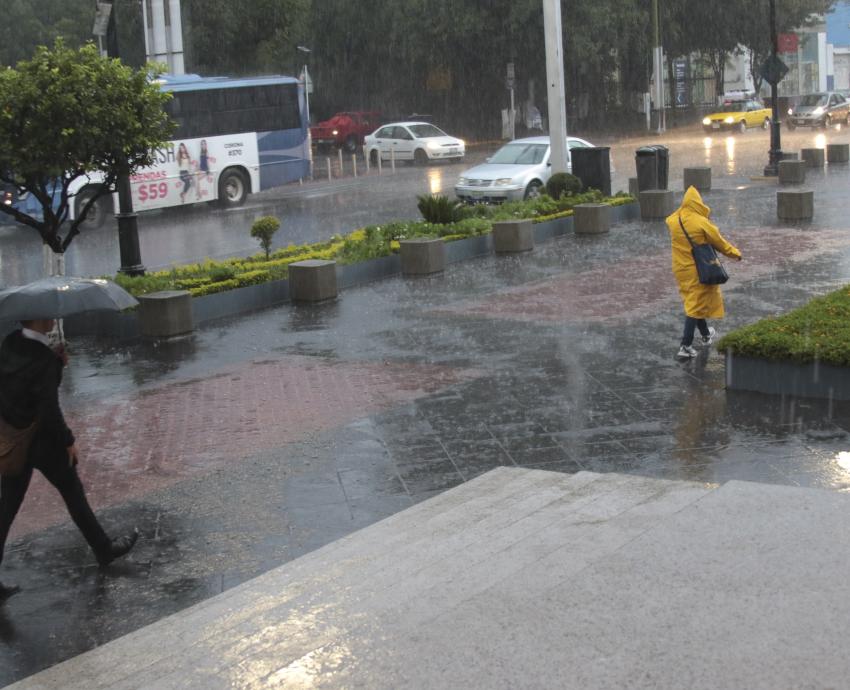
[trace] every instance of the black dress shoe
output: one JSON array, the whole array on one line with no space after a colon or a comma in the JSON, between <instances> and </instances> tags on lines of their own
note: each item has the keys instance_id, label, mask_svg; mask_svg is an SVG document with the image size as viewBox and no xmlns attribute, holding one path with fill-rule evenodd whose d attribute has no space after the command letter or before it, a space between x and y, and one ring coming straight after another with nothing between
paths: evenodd
<instances>
[{"instance_id":1,"label":"black dress shoe","mask_svg":"<svg viewBox=\"0 0 850 690\"><path fill-rule=\"evenodd\" d=\"M134 529L131 533L117 539L112 540L107 551L97 554L98 564L102 567L106 566L116 559L127 554L134 546L139 537L139 533L138 529Z\"/></svg>"},{"instance_id":2,"label":"black dress shoe","mask_svg":"<svg viewBox=\"0 0 850 690\"><path fill-rule=\"evenodd\" d=\"M20 586L6 586L0 583L0 604L2 604L9 598L20 591Z\"/></svg>"}]
</instances>

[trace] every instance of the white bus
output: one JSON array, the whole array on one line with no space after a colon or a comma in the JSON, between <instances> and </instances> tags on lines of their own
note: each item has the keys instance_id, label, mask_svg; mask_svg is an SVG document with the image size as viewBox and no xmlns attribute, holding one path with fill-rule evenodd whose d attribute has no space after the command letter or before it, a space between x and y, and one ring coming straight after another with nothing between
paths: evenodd
<instances>
[{"instance_id":1,"label":"white bus","mask_svg":"<svg viewBox=\"0 0 850 690\"><path fill-rule=\"evenodd\" d=\"M134 210L142 211L217 200L223 206L241 205L248 194L298 180L309 175L310 149L303 87L297 79L281 76L242 78L203 78L196 75L163 76L160 87L174 95L165 108L178 125L173 140L155 152L155 164L139 170L130 178ZM76 179L69 189L76 199L70 210L70 218L74 219L100 183L95 175ZM100 197L88 214L85 224L96 228L118 210L118 193Z\"/></svg>"}]
</instances>

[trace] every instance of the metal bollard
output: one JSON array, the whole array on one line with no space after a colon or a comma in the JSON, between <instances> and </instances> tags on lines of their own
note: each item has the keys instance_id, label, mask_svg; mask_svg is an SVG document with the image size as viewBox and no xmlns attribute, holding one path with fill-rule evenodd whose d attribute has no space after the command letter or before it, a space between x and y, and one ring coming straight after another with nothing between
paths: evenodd
<instances>
[{"instance_id":1,"label":"metal bollard","mask_svg":"<svg viewBox=\"0 0 850 690\"><path fill-rule=\"evenodd\" d=\"M391 148L390 150L391 168L394 173L395 171L395 162L394 149Z\"/></svg>"},{"instance_id":2,"label":"metal bollard","mask_svg":"<svg viewBox=\"0 0 850 690\"><path fill-rule=\"evenodd\" d=\"M354 154L351 154L353 170L353 175L356 179L357 175L357 167L356 154L352 153Z\"/></svg>"},{"instance_id":3,"label":"metal bollard","mask_svg":"<svg viewBox=\"0 0 850 690\"><path fill-rule=\"evenodd\" d=\"M368 152L365 145L364 144L363 151L367 175L370 173L371 169L370 161Z\"/></svg>"},{"instance_id":4,"label":"metal bollard","mask_svg":"<svg viewBox=\"0 0 850 690\"><path fill-rule=\"evenodd\" d=\"M326 158L327 165L328 181L330 182L332 179L332 172L330 156Z\"/></svg>"},{"instance_id":5,"label":"metal bollard","mask_svg":"<svg viewBox=\"0 0 850 690\"><path fill-rule=\"evenodd\" d=\"M382 158L380 150L377 152L378 170L378 174L381 175L382 173Z\"/></svg>"},{"instance_id":6,"label":"metal bollard","mask_svg":"<svg viewBox=\"0 0 850 690\"><path fill-rule=\"evenodd\" d=\"M343 153L341 147L338 151L339 166L340 172L340 177L344 177L343 157Z\"/></svg>"}]
</instances>

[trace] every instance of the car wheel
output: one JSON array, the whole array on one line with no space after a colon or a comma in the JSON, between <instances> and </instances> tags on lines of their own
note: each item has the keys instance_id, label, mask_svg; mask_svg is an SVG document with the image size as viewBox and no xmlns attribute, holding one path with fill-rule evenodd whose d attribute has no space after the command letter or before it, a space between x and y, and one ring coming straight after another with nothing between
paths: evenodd
<instances>
[{"instance_id":1,"label":"car wheel","mask_svg":"<svg viewBox=\"0 0 850 690\"><path fill-rule=\"evenodd\" d=\"M850 113L849 111L845 118L845 125L846 123L849 127L850 125Z\"/></svg>"},{"instance_id":2,"label":"car wheel","mask_svg":"<svg viewBox=\"0 0 850 690\"><path fill-rule=\"evenodd\" d=\"M228 169L219 177L218 192L219 204L223 207L235 207L243 204L248 194L248 185L244 173L237 169Z\"/></svg>"},{"instance_id":3,"label":"car wheel","mask_svg":"<svg viewBox=\"0 0 850 690\"><path fill-rule=\"evenodd\" d=\"M324 155L328 154L330 149L328 145L326 144L317 144L317 152L320 154Z\"/></svg>"},{"instance_id":4,"label":"car wheel","mask_svg":"<svg viewBox=\"0 0 850 690\"><path fill-rule=\"evenodd\" d=\"M97 199L89 209L85 219L80 225L85 229L96 229L103 226L108 215L112 214L112 202L108 193ZM92 189L85 189L77 195L75 211L76 216L78 219L83 209L96 192Z\"/></svg>"},{"instance_id":5,"label":"car wheel","mask_svg":"<svg viewBox=\"0 0 850 690\"><path fill-rule=\"evenodd\" d=\"M741 133L745 133L747 130L747 125L745 120L741 120L739 123L738 127L738 131Z\"/></svg>"},{"instance_id":6,"label":"car wheel","mask_svg":"<svg viewBox=\"0 0 850 690\"><path fill-rule=\"evenodd\" d=\"M823 118L822 123L822 127L825 129L831 126L832 124L832 120L831 116L828 115Z\"/></svg>"},{"instance_id":7,"label":"car wheel","mask_svg":"<svg viewBox=\"0 0 850 690\"><path fill-rule=\"evenodd\" d=\"M790 120L786 122L786 128L790 131L792 131L796 129L796 125L791 121Z\"/></svg>"},{"instance_id":8,"label":"car wheel","mask_svg":"<svg viewBox=\"0 0 850 690\"><path fill-rule=\"evenodd\" d=\"M543 186L539 180L533 180L527 185L524 195L524 199L536 199L541 195L541 191Z\"/></svg>"},{"instance_id":9,"label":"car wheel","mask_svg":"<svg viewBox=\"0 0 850 690\"><path fill-rule=\"evenodd\" d=\"M765 117L762 126L763 130L768 130L770 127L770 119Z\"/></svg>"},{"instance_id":10,"label":"car wheel","mask_svg":"<svg viewBox=\"0 0 850 690\"><path fill-rule=\"evenodd\" d=\"M378 150L374 149L370 151L369 156L369 160L371 165L373 166L377 166L378 164Z\"/></svg>"},{"instance_id":11,"label":"car wheel","mask_svg":"<svg viewBox=\"0 0 850 690\"><path fill-rule=\"evenodd\" d=\"M355 136L351 135L345 140L344 144L344 148L346 152L351 153L355 153L357 148L357 141Z\"/></svg>"},{"instance_id":12,"label":"car wheel","mask_svg":"<svg viewBox=\"0 0 850 690\"><path fill-rule=\"evenodd\" d=\"M427 164L429 160L427 153L422 149L417 149L414 153L414 164L418 166L423 166Z\"/></svg>"}]
</instances>

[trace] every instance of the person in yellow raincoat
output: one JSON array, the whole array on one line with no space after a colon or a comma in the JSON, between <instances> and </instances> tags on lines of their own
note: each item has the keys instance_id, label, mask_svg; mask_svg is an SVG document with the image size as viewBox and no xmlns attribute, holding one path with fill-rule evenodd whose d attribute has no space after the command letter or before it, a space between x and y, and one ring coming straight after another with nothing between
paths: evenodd
<instances>
[{"instance_id":1,"label":"person in yellow raincoat","mask_svg":"<svg viewBox=\"0 0 850 690\"><path fill-rule=\"evenodd\" d=\"M741 252L721 235L717 227L709 221L710 208L704 204L699 192L691 185L685 193L681 206L665 220L671 237L672 253L672 268L684 306L685 316L684 331L677 357L684 359L695 357L697 353L693 346L695 331L699 329L702 345L710 345L716 333L715 329L707 325L706 319L719 319L725 315L720 285L705 285L700 283L690 244L680 224L680 219L692 241L696 244L711 244L717 251L730 258L741 260Z\"/></svg>"}]
</instances>

